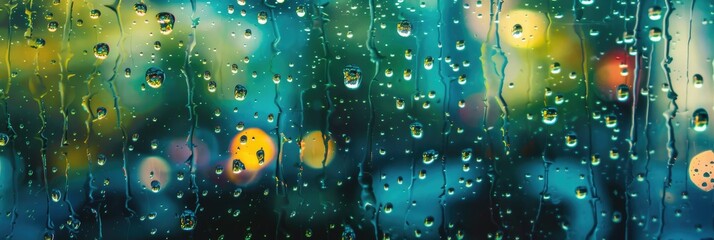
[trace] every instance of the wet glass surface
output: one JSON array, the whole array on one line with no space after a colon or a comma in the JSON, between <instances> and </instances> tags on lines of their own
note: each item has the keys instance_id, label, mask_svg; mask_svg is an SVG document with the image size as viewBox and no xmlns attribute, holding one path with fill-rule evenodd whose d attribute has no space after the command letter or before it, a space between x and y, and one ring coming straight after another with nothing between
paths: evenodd
<instances>
[{"instance_id":1,"label":"wet glass surface","mask_svg":"<svg viewBox=\"0 0 714 240\"><path fill-rule=\"evenodd\" d=\"M13 239L583 239L701 239L714 237L714 134L708 124L714 101L713 5L712 1L484 0L206 1L9 0L0 5L0 209L0 234Z\"/></svg>"}]
</instances>

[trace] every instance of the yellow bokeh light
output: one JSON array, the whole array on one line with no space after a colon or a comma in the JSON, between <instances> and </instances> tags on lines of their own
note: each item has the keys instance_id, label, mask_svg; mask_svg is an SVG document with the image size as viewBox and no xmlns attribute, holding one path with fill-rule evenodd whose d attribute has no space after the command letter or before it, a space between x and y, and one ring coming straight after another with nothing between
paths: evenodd
<instances>
[{"instance_id":1,"label":"yellow bokeh light","mask_svg":"<svg viewBox=\"0 0 714 240\"><path fill-rule=\"evenodd\" d=\"M501 42L513 47L527 49L540 47L544 44L546 37L546 32L548 24L548 20L544 14L536 11L521 9L517 9L509 10L516 5L504 3L503 9L499 19L499 34ZM474 9L465 9L464 12L468 28L479 41L486 41L490 27L489 6L485 5ZM520 34L514 37L513 31L516 24L520 25ZM495 40L495 35L492 31L490 38L491 41Z\"/></svg>"},{"instance_id":2,"label":"yellow bokeh light","mask_svg":"<svg viewBox=\"0 0 714 240\"><path fill-rule=\"evenodd\" d=\"M276 147L272 138L264 131L258 128L250 128L242 131L235 136L231 142L230 149L232 159L238 159L245 164L245 171L257 171L269 165L271 161L273 161L276 154ZM262 148L264 156L264 162L260 165L257 154Z\"/></svg>"},{"instance_id":3,"label":"yellow bokeh light","mask_svg":"<svg viewBox=\"0 0 714 240\"><path fill-rule=\"evenodd\" d=\"M541 46L546 40L547 20L544 15L544 14L528 10L513 10L501 16L499 26L499 34L502 41L511 46L519 48L532 48ZM520 37L514 37L513 28L518 23L522 28L522 33Z\"/></svg>"},{"instance_id":4,"label":"yellow bokeh light","mask_svg":"<svg viewBox=\"0 0 714 240\"><path fill-rule=\"evenodd\" d=\"M321 131L313 131L303 136L303 137L300 143L300 157L304 164L312 168L319 169L323 168L323 158L325 161L325 166L329 165L333 159L335 155L335 148L336 144L334 140L329 140L327 145L328 149L326 159L325 156L325 146L323 136Z\"/></svg>"}]
</instances>

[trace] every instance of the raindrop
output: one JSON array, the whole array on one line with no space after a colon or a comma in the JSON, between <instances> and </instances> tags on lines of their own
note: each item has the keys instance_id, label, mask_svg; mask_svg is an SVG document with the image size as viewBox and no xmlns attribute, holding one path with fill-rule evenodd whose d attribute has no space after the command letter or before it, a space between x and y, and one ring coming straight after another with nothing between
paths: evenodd
<instances>
[{"instance_id":1,"label":"raindrop","mask_svg":"<svg viewBox=\"0 0 714 240\"><path fill-rule=\"evenodd\" d=\"M161 185L159 181L157 180L152 180L150 184L151 191L155 193L159 192L161 188Z\"/></svg>"},{"instance_id":2,"label":"raindrop","mask_svg":"<svg viewBox=\"0 0 714 240\"><path fill-rule=\"evenodd\" d=\"M547 107L542 110L542 120L544 124L550 125L554 124L557 120L557 109L553 107Z\"/></svg>"},{"instance_id":3,"label":"raindrop","mask_svg":"<svg viewBox=\"0 0 714 240\"><path fill-rule=\"evenodd\" d=\"M194 212L190 210L184 210L184 211L180 216L180 226L182 230L186 231L190 231L194 229L196 225L196 218Z\"/></svg>"},{"instance_id":4,"label":"raindrop","mask_svg":"<svg viewBox=\"0 0 714 240\"><path fill-rule=\"evenodd\" d=\"M59 189L53 189L51 192L51 198L53 202L59 202L61 198L61 193Z\"/></svg>"},{"instance_id":5,"label":"raindrop","mask_svg":"<svg viewBox=\"0 0 714 240\"><path fill-rule=\"evenodd\" d=\"M241 101L245 100L247 93L247 88L242 85L239 84L235 86L234 93L234 98L239 101Z\"/></svg>"},{"instance_id":6,"label":"raindrop","mask_svg":"<svg viewBox=\"0 0 714 240\"><path fill-rule=\"evenodd\" d=\"M653 42L657 42L661 41L662 37L662 30L656 27L652 27L649 31L649 39Z\"/></svg>"},{"instance_id":7,"label":"raindrop","mask_svg":"<svg viewBox=\"0 0 714 240\"><path fill-rule=\"evenodd\" d=\"M432 149L433 150L428 150L423 153L423 162L426 164L430 164L435 161L438 157L439 155L437 151Z\"/></svg>"},{"instance_id":8,"label":"raindrop","mask_svg":"<svg viewBox=\"0 0 714 240\"><path fill-rule=\"evenodd\" d=\"M628 100L630 94L629 93L629 88L627 85L623 84L622 84L617 87L617 100L621 102L624 102Z\"/></svg>"},{"instance_id":9,"label":"raindrop","mask_svg":"<svg viewBox=\"0 0 714 240\"><path fill-rule=\"evenodd\" d=\"M97 43L93 48L93 52L96 58L101 60L106 59L108 55L110 50L108 45L105 43Z\"/></svg>"},{"instance_id":10,"label":"raindrop","mask_svg":"<svg viewBox=\"0 0 714 240\"><path fill-rule=\"evenodd\" d=\"M143 3L139 2L141 3L135 3L133 8L134 8L135 13L139 16L144 16L146 14L147 10L147 6Z\"/></svg>"},{"instance_id":11,"label":"raindrop","mask_svg":"<svg viewBox=\"0 0 714 240\"><path fill-rule=\"evenodd\" d=\"M256 153L256 157L259 165L262 165L264 163L265 159L265 152L261 147Z\"/></svg>"},{"instance_id":12,"label":"raindrop","mask_svg":"<svg viewBox=\"0 0 714 240\"><path fill-rule=\"evenodd\" d=\"M101 15L101 14L100 10L96 9L92 9L91 11L90 9L90 13L89 15L91 19L98 19Z\"/></svg>"},{"instance_id":13,"label":"raindrop","mask_svg":"<svg viewBox=\"0 0 714 240\"><path fill-rule=\"evenodd\" d=\"M512 27L512 31L511 32L513 37L516 38L521 38L523 33L523 29L521 25L520 24L516 24Z\"/></svg>"},{"instance_id":14,"label":"raindrop","mask_svg":"<svg viewBox=\"0 0 714 240\"><path fill-rule=\"evenodd\" d=\"M267 12L263 11L262 11L257 14L258 23L262 25L262 24L266 24L268 20L268 16Z\"/></svg>"},{"instance_id":15,"label":"raindrop","mask_svg":"<svg viewBox=\"0 0 714 240\"><path fill-rule=\"evenodd\" d=\"M0 147L4 147L5 146L9 143L10 139L8 135L4 133L0 133Z\"/></svg>"},{"instance_id":16,"label":"raindrop","mask_svg":"<svg viewBox=\"0 0 714 240\"><path fill-rule=\"evenodd\" d=\"M694 130L698 132L703 132L707 129L708 123L708 114L706 110L702 108L698 108L700 109L695 110L692 115L691 125Z\"/></svg>"},{"instance_id":17,"label":"raindrop","mask_svg":"<svg viewBox=\"0 0 714 240\"><path fill-rule=\"evenodd\" d=\"M397 32L400 36L405 37L409 37L411 34L412 30L412 26L410 22L406 20L401 20L403 21L398 22L397 27Z\"/></svg>"},{"instance_id":18,"label":"raindrop","mask_svg":"<svg viewBox=\"0 0 714 240\"><path fill-rule=\"evenodd\" d=\"M98 107L96 110L96 114L97 114L96 118L99 120L104 119L107 115L107 109L104 107Z\"/></svg>"},{"instance_id":19,"label":"raindrop","mask_svg":"<svg viewBox=\"0 0 714 240\"><path fill-rule=\"evenodd\" d=\"M648 15L650 20L654 20L655 21L661 19L661 16L662 10L660 6L653 6L648 9Z\"/></svg>"},{"instance_id":20,"label":"raindrop","mask_svg":"<svg viewBox=\"0 0 714 240\"><path fill-rule=\"evenodd\" d=\"M347 65L343 70L344 79L344 83L347 88L352 89L356 89L360 86L361 80L361 70L358 66L354 65Z\"/></svg>"},{"instance_id":21,"label":"raindrop","mask_svg":"<svg viewBox=\"0 0 714 240\"><path fill-rule=\"evenodd\" d=\"M416 139L418 139L422 137L423 133L423 127L421 123L415 122L410 125L411 136Z\"/></svg>"},{"instance_id":22,"label":"raindrop","mask_svg":"<svg viewBox=\"0 0 714 240\"><path fill-rule=\"evenodd\" d=\"M165 77L165 75L164 71L158 68L154 67L150 67L146 72L145 77L145 79L149 86L153 88L157 88L161 87Z\"/></svg>"},{"instance_id":23,"label":"raindrop","mask_svg":"<svg viewBox=\"0 0 714 240\"><path fill-rule=\"evenodd\" d=\"M175 18L173 14L166 12L161 12L156 15L157 22L160 24L160 32L165 35L166 35L170 34L173 30L175 21Z\"/></svg>"},{"instance_id":24,"label":"raindrop","mask_svg":"<svg viewBox=\"0 0 714 240\"><path fill-rule=\"evenodd\" d=\"M697 88L702 88L704 80L703 81L703 76L699 74L694 74L692 78L693 78L694 87Z\"/></svg>"}]
</instances>

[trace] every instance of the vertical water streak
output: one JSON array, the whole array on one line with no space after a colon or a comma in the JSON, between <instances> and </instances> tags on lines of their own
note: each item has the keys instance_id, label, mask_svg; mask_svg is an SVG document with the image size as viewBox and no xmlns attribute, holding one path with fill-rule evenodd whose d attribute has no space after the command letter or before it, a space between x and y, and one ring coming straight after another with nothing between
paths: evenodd
<instances>
[{"instance_id":1,"label":"vertical water streak","mask_svg":"<svg viewBox=\"0 0 714 240\"><path fill-rule=\"evenodd\" d=\"M574 19L572 26L574 31L578 37L581 53L581 68L585 85L585 93L584 104L586 115L585 117L588 130L588 139L587 154L588 158L592 158L592 127L591 120L592 120L590 108L590 85L588 68L587 63L588 59L583 38L584 34L580 22L580 15L578 12L578 1L573 1L573 8L572 8ZM593 224L589 231L587 232L586 239L591 239L596 238L596 235L598 228L597 204L599 200L597 189L594 178L595 176L592 161L588 161L588 181L589 187L592 191L592 196L589 201L591 207L591 211Z\"/></svg>"},{"instance_id":2,"label":"vertical water streak","mask_svg":"<svg viewBox=\"0 0 714 240\"><path fill-rule=\"evenodd\" d=\"M33 15L34 11L32 10L33 6L33 0L30 0L26 2L26 3L24 12L27 18L27 28L24 34L24 36L27 41L28 45L32 46L31 42L32 43L31 39L33 35ZM8 23L11 24L13 23Z\"/></svg>"},{"instance_id":3,"label":"vertical water streak","mask_svg":"<svg viewBox=\"0 0 714 240\"><path fill-rule=\"evenodd\" d=\"M502 0L499 0L499 4L495 4L494 0L490 0L490 9L489 26L486 37L481 46L481 55L479 58L482 66L483 76L483 80L485 92L483 99L484 105L484 112L482 120L482 128L487 140L487 148L492 147L492 145L488 127L487 126L490 104L489 100L490 92L488 81L488 69L487 46L489 45L495 22L495 15L499 14ZM494 203L493 197L495 196L498 179L496 164L492 160L492 164L489 175L491 184L489 192L489 196L491 215L492 221L501 229L500 221L497 222L496 213L500 212L498 203ZM494 11L494 7L497 7L496 11ZM499 218L500 220L500 213Z\"/></svg>"},{"instance_id":4,"label":"vertical water streak","mask_svg":"<svg viewBox=\"0 0 714 240\"><path fill-rule=\"evenodd\" d=\"M662 27L664 39L664 55L661 63L661 67L668 85L667 96L669 100L669 108L662 113L666 121L666 125L668 134L666 147L668 155L667 166L667 174L663 184L662 195L660 205L661 209L660 216L660 227L657 236L658 239L660 239L664 229L665 221L665 201L667 189L671 188L672 180L672 169L677 160L678 154L675 144L674 128L672 121L676 116L678 110L678 106L676 102L677 95L672 86L671 70L669 66L672 60L670 56L670 44L672 37L669 32L669 19L673 10L675 10L670 0L665 0L666 9L663 20Z\"/></svg>"},{"instance_id":5,"label":"vertical water streak","mask_svg":"<svg viewBox=\"0 0 714 240\"><path fill-rule=\"evenodd\" d=\"M636 144L638 139L638 135L635 131L637 127L636 115L639 96L638 91L639 87L640 67L642 55L641 51L637 49L640 38L639 27L639 23L641 8L641 3L639 0L636 7L635 20L633 30L634 38L631 47L636 51L633 81L631 89L632 94L630 98L632 99L631 108L630 129L629 138L627 141L629 144L629 159L627 159L627 166L625 176L625 218L625 239L629 239L629 228L631 215L630 202L630 187L633 182L632 179L634 175L633 170L632 156L636 156Z\"/></svg>"},{"instance_id":6,"label":"vertical water streak","mask_svg":"<svg viewBox=\"0 0 714 240\"><path fill-rule=\"evenodd\" d=\"M367 126L367 148L365 156L359 165L359 173L358 178L361 189L361 198L362 206L369 218L374 230L374 237L378 240L379 232L379 227L376 221L377 220L378 210L376 206L376 197L372 186L373 180L372 172L373 164L373 134L375 109L372 102L372 90L373 84L376 80L379 71L382 58L381 54L378 52L374 38L375 29L374 24L375 21L374 16L375 9L374 0L368 0L369 4L370 22L368 30L368 36L366 42L370 55L370 60L374 64L374 73L369 82L367 99L369 116Z\"/></svg>"},{"instance_id":7,"label":"vertical water streak","mask_svg":"<svg viewBox=\"0 0 714 240\"><path fill-rule=\"evenodd\" d=\"M197 105L194 101L195 78L188 74L192 73L190 63L191 65L191 56L196 44L196 29L200 19L195 17L196 8L196 4L195 0L190 0L192 12L191 17L191 33L188 35L189 39L188 45L186 46L184 63L182 69L180 70L186 82L187 88L187 102L186 106L188 110L189 114L188 120L190 124L189 132L187 137L186 144L190 151L190 155L185 162L189 167L190 178L189 182L189 186L195 197L194 208L193 212L196 214L200 205L199 190L196 179L195 146L193 142L194 134L198 124L198 117L196 113L196 109Z\"/></svg>"},{"instance_id":8,"label":"vertical water streak","mask_svg":"<svg viewBox=\"0 0 714 240\"><path fill-rule=\"evenodd\" d=\"M442 34L442 30L445 26L443 19L442 1L437 0L437 6L439 22L437 26L437 38L439 49L439 56L437 60L437 68L440 80L444 90L444 94L442 106L442 120L443 122L441 136L442 134L442 140L440 154L441 152L441 172L443 184L441 186L441 194L438 196L439 200L441 215L441 219L439 231L440 238L448 238L448 234L446 226L446 200L445 200L447 180L446 175L446 165L447 145L450 132L448 116L449 116L449 88L450 82L447 82L447 77L443 75L442 67L443 55Z\"/></svg>"},{"instance_id":9,"label":"vertical water streak","mask_svg":"<svg viewBox=\"0 0 714 240\"><path fill-rule=\"evenodd\" d=\"M693 17L696 1L697 0L692 0L689 14L688 33L686 52L686 67L685 74L687 81L687 83L685 89L685 98L684 111L687 112L688 110L688 99L689 85L691 77L689 72L690 68L690 48L692 37L692 31ZM685 184L686 187L689 184ZM688 138L687 141L688 143Z\"/></svg>"},{"instance_id":10,"label":"vertical water streak","mask_svg":"<svg viewBox=\"0 0 714 240\"><path fill-rule=\"evenodd\" d=\"M13 206L12 209L10 233L6 237L11 239L14 235L14 231L18 215L17 208L18 198L17 173L18 159L16 153L15 142L17 135L12 126L11 121L11 115L9 111L8 100L10 96L10 90L12 83L12 76L10 56L11 52L12 34L12 27L7 27L7 44L6 49L5 62L7 73L7 81L4 89L0 89L0 98L3 102L7 121L7 128L12 147L11 148L12 159L11 163L12 169ZM8 15L8 23L12 23L12 14L14 9L17 5L17 3L13 3L13 0L9 0L5 5Z\"/></svg>"},{"instance_id":11,"label":"vertical water streak","mask_svg":"<svg viewBox=\"0 0 714 240\"><path fill-rule=\"evenodd\" d=\"M647 186L647 212L648 214L652 204L651 197L651 186L649 178L646 177L649 176L649 164L651 160L650 145L650 134L648 129L649 127L649 117L650 105L651 101L649 95L647 95L646 98L645 118L643 131L645 135L646 142L645 147L646 156L645 171L644 175L646 176L645 179ZM648 65L647 69L647 83L641 84L644 86L649 86L650 84L652 64L652 58L654 51L654 43L652 43L649 49ZM648 220L645 229L650 225Z\"/></svg>"},{"instance_id":12,"label":"vertical water streak","mask_svg":"<svg viewBox=\"0 0 714 240\"><path fill-rule=\"evenodd\" d=\"M6 85L2 92L2 98L5 99L9 98L12 81L13 77L11 69L11 63L10 59L11 51L12 37L12 33L13 27L7 27L7 42L5 60L6 69L8 74L7 79ZM12 15L14 10L17 6L17 3L13 3L13 0L9 0L5 5L8 13L8 23L12 23L13 21Z\"/></svg>"},{"instance_id":13,"label":"vertical water streak","mask_svg":"<svg viewBox=\"0 0 714 240\"><path fill-rule=\"evenodd\" d=\"M51 203L50 188L48 183L47 158L47 151L48 139L45 135L46 127L47 123L46 118L46 111L43 96L45 95L43 94L35 98L39 108L39 112L38 116L41 123L41 127L36 136L36 139L40 140L40 154L42 162L43 170L43 178L44 186L46 194L46 220L45 231L49 232L54 229L53 223L51 219Z\"/></svg>"},{"instance_id":14,"label":"vertical water streak","mask_svg":"<svg viewBox=\"0 0 714 240\"><path fill-rule=\"evenodd\" d=\"M108 8L114 13L118 25L120 36L115 47L119 48L119 53L115 60L112 75L107 81L113 98L113 104L117 120L116 124L116 128L120 129L122 140L122 169L124 173L125 191L125 201L124 205L125 209L129 214L127 221L136 213L128 206L132 198L129 180L130 178L130 172L127 168L127 136L126 131L121 121L122 116L119 104L119 100L118 91L114 83L117 75L117 69L123 62L123 56L125 51L124 43L125 39L120 12L121 4L122 0L115 0L113 4L104 6Z\"/></svg>"},{"instance_id":15,"label":"vertical water streak","mask_svg":"<svg viewBox=\"0 0 714 240\"><path fill-rule=\"evenodd\" d=\"M326 32L325 23L329 22L328 15L323 11L327 3L324 5L315 6L317 12L319 17L320 27L319 25L321 45L323 52L323 58L326 63L324 73L327 81L324 86L325 97L325 101L327 104L327 111L325 117L325 121L321 133L325 151L323 156L320 180L322 190L327 188L326 181L326 165L328 150L328 142L330 138L329 133L329 122L333 109L333 104L330 92L330 88L334 87L331 77L330 68L332 57Z\"/></svg>"},{"instance_id":16,"label":"vertical water streak","mask_svg":"<svg viewBox=\"0 0 714 240\"><path fill-rule=\"evenodd\" d=\"M281 226L284 220L283 216L285 213L288 202L288 196L285 190L285 183L283 177L283 167L282 163L283 159L282 155L284 143L286 138L284 136L280 131L281 115L282 117L283 110L279 103L280 98L279 89L279 83L275 83L275 93L273 103L278 110L276 122L276 136L278 145L277 152L276 166L274 174L274 179L276 183L276 192L279 198L278 208L280 209L278 213L275 234L275 238L278 239ZM278 28L277 19L274 11L275 6L268 3L267 0L263 0L263 4L269 9L272 23L273 31L275 38L272 43L271 50L273 53L269 65L269 71L274 74L273 66L274 60L281 52L278 48L278 44L281 40L281 36Z\"/></svg>"},{"instance_id":17,"label":"vertical water streak","mask_svg":"<svg viewBox=\"0 0 714 240\"><path fill-rule=\"evenodd\" d=\"M72 20L73 0L69 0L66 4L66 13L61 45L58 55L60 72L59 76L60 78L58 83L59 87L61 109L60 110L63 118L62 135L60 144L64 146L68 145L67 133L68 129L68 117L67 113L68 109L67 105L65 83L75 74L70 74L68 70L68 65L73 55L71 51L70 39L72 27Z\"/></svg>"}]
</instances>

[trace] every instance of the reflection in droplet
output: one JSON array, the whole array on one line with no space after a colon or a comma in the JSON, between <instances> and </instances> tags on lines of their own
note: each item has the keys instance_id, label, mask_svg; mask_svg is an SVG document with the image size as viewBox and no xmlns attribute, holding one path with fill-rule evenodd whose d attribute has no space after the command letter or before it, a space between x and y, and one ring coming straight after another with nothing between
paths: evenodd
<instances>
[{"instance_id":1,"label":"reflection in droplet","mask_svg":"<svg viewBox=\"0 0 714 240\"><path fill-rule=\"evenodd\" d=\"M691 124L693 129L698 132L703 132L707 129L708 123L708 114L706 110L702 108L699 108L693 112L692 117Z\"/></svg>"},{"instance_id":2,"label":"reflection in droplet","mask_svg":"<svg viewBox=\"0 0 714 240\"><path fill-rule=\"evenodd\" d=\"M105 43L99 43L95 45L93 49L93 52L96 58L101 60L106 59L108 55L110 50L108 45Z\"/></svg>"},{"instance_id":3,"label":"reflection in droplet","mask_svg":"<svg viewBox=\"0 0 714 240\"><path fill-rule=\"evenodd\" d=\"M547 107L542 110L542 120L544 124L550 125L554 124L557 120L557 109L553 107Z\"/></svg>"},{"instance_id":4,"label":"reflection in droplet","mask_svg":"<svg viewBox=\"0 0 714 240\"><path fill-rule=\"evenodd\" d=\"M405 37L409 37L411 34L412 30L412 26L410 22L406 20L401 20L403 21L398 22L397 27L397 32L400 36Z\"/></svg>"},{"instance_id":5,"label":"reflection in droplet","mask_svg":"<svg viewBox=\"0 0 714 240\"><path fill-rule=\"evenodd\" d=\"M626 84L622 84L617 87L617 100L621 102L624 102L628 100L630 94L629 93L629 86L625 85Z\"/></svg>"},{"instance_id":6,"label":"reflection in droplet","mask_svg":"<svg viewBox=\"0 0 714 240\"><path fill-rule=\"evenodd\" d=\"M161 12L156 15L157 22L160 24L160 32L165 35L166 35L170 34L173 30L175 21L175 18L173 14L166 12Z\"/></svg>"},{"instance_id":7,"label":"reflection in droplet","mask_svg":"<svg viewBox=\"0 0 714 240\"><path fill-rule=\"evenodd\" d=\"M165 77L165 75L164 71L158 68L154 67L150 67L146 72L145 77L145 79L148 85L153 88L157 88L161 87Z\"/></svg>"},{"instance_id":8,"label":"reflection in droplet","mask_svg":"<svg viewBox=\"0 0 714 240\"><path fill-rule=\"evenodd\" d=\"M411 136L416 139L418 139L422 137L423 133L423 127L421 123L417 122L410 124L410 126Z\"/></svg>"},{"instance_id":9,"label":"reflection in droplet","mask_svg":"<svg viewBox=\"0 0 714 240\"><path fill-rule=\"evenodd\" d=\"M515 24L512 28L511 33L514 38L521 38L523 33L523 29L521 25L519 24Z\"/></svg>"},{"instance_id":10,"label":"reflection in droplet","mask_svg":"<svg viewBox=\"0 0 714 240\"><path fill-rule=\"evenodd\" d=\"M361 80L361 74L362 74L361 70L358 66L354 65L347 65L343 70L344 79L344 83L347 88L352 89L356 89L360 86Z\"/></svg>"},{"instance_id":11,"label":"reflection in droplet","mask_svg":"<svg viewBox=\"0 0 714 240\"><path fill-rule=\"evenodd\" d=\"M190 210L184 210L184 212L180 215L179 220L180 218L180 226L182 230L186 231L190 231L194 229L196 225L196 218L194 212Z\"/></svg>"}]
</instances>

